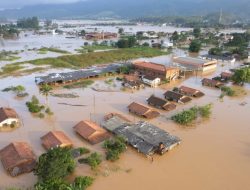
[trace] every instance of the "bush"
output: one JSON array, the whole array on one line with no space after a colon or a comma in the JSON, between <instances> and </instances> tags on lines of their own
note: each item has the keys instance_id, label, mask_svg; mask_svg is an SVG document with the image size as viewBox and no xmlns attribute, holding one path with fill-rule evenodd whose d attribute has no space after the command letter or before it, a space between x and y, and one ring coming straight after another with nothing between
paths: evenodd
<instances>
[{"instance_id":1,"label":"bush","mask_svg":"<svg viewBox=\"0 0 250 190\"><path fill-rule=\"evenodd\" d=\"M87 176L84 177L80 176L81 177L76 177L72 185L71 184L72 189L77 190L84 190L88 187L91 186L94 180L94 178Z\"/></svg>"},{"instance_id":2,"label":"bush","mask_svg":"<svg viewBox=\"0 0 250 190\"><path fill-rule=\"evenodd\" d=\"M197 106L193 107L188 110L185 110L180 113L177 114L171 117L172 120L179 124L183 125L187 125L191 123L199 117L205 118L209 118L211 114L212 103L207 105L198 107Z\"/></svg>"},{"instance_id":3,"label":"bush","mask_svg":"<svg viewBox=\"0 0 250 190\"><path fill-rule=\"evenodd\" d=\"M120 154L124 152L126 149L127 148L126 145L125 139L122 137L115 137L115 138L111 140L106 140L103 145L103 146L106 150L106 159L111 161L115 161L119 159Z\"/></svg>"},{"instance_id":4,"label":"bush","mask_svg":"<svg viewBox=\"0 0 250 190\"><path fill-rule=\"evenodd\" d=\"M39 101L36 96L32 96L32 98L30 102L26 102L26 104L28 108L31 113L37 113L41 112L44 108L44 107L43 105L39 105Z\"/></svg>"},{"instance_id":5,"label":"bush","mask_svg":"<svg viewBox=\"0 0 250 190\"><path fill-rule=\"evenodd\" d=\"M84 147L82 147L78 148L78 149L81 155L90 153L90 150Z\"/></svg>"},{"instance_id":6,"label":"bush","mask_svg":"<svg viewBox=\"0 0 250 190\"><path fill-rule=\"evenodd\" d=\"M228 96L235 96L235 91L229 87L225 86L223 86L222 88L221 86L221 90L223 93L221 94L224 94Z\"/></svg>"},{"instance_id":7,"label":"bush","mask_svg":"<svg viewBox=\"0 0 250 190\"><path fill-rule=\"evenodd\" d=\"M93 170L95 170L96 169L98 165L100 165L102 161L101 156L101 155L95 152L96 153L92 153L89 157L77 160L80 162L78 163L84 163L88 164L91 168Z\"/></svg>"}]
</instances>

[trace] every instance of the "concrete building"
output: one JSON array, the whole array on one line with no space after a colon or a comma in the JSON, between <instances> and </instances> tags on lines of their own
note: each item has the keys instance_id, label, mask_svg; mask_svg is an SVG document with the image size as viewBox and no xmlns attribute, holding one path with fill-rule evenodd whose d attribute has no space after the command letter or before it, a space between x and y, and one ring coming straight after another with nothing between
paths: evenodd
<instances>
[{"instance_id":1,"label":"concrete building","mask_svg":"<svg viewBox=\"0 0 250 190\"><path fill-rule=\"evenodd\" d=\"M174 57L173 60L173 66L175 66L179 68L184 71L203 71L203 72L215 70L217 66L217 61L215 60L208 60L199 58L185 57Z\"/></svg>"},{"instance_id":2,"label":"concrete building","mask_svg":"<svg viewBox=\"0 0 250 190\"><path fill-rule=\"evenodd\" d=\"M176 79L179 75L179 69L177 68L171 67L167 67L164 65L150 62L142 61L135 61L133 64L134 67L137 72L142 76L149 76L157 78L157 77L161 79L162 80L172 80Z\"/></svg>"}]
</instances>

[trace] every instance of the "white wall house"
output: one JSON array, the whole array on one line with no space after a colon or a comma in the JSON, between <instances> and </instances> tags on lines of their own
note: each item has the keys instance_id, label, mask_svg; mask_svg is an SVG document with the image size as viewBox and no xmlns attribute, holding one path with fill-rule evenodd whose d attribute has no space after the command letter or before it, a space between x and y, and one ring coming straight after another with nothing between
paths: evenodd
<instances>
[{"instance_id":1,"label":"white wall house","mask_svg":"<svg viewBox=\"0 0 250 190\"><path fill-rule=\"evenodd\" d=\"M161 82L161 79L159 78L157 78L145 76L143 77L142 78L143 83L144 83L154 88L159 86Z\"/></svg>"},{"instance_id":2,"label":"white wall house","mask_svg":"<svg viewBox=\"0 0 250 190\"><path fill-rule=\"evenodd\" d=\"M19 119L17 113L15 112L16 111L10 108L0 108L0 128L6 126L6 125L9 126L12 124L16 124L19 123Z\"/></svg>"}]
</instances>

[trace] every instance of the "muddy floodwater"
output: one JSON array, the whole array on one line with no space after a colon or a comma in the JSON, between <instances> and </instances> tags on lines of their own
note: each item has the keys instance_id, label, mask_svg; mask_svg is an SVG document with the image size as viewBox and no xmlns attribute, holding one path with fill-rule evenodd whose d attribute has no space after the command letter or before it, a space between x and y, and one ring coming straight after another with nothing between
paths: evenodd
<instances>
[{"instance_id":1,"label":"muddy floodwater","mask_svg":"<svg viewBox=\"0 0 250 190\"><path fill-rule=\"evenodd\" d=\"M90 175L95 177L95 182L88 190L156 190L172 189L177 190L189 189L196 190L246 190L250 188L250 101L249 93L250 86L246 85L244 88L246 92L239 97L231 98L225 96L223 100L219 100L220 90L202 86L200 81L204 76L200 75L188 77L156 89L148 88L140 91L128 92L119 91L119 82L108 84L102 79L96 80L92 87L115 89L111 92L96 92L90 88L69 90L57 87L52 93L75 93L80 97L70 99L48 96L49 104L54 116L40 119L31 115L26 108L25 102L31 99L31 95L36 95L41 103L45 103L45 97L39 94L38 88L34 81L35 76L43 75L47 73L36 73L28 76L4 78L0 80L0 88L2 89L11 85L25 85L29 96L22 99L16 98L14 93L0 92L0 106L6 106L14 108L18 112L23 126L11 132L0 132L0 149L4 147L13 141L25 141L31 144L34 151L38 156L46 151L41 144L40 137L52 130L62 130L73 140L75 147L84 146L94 151L103 152L100 144L92 146L76 135L72 128L75 124L84 119L90 119L99 123L103 120L103 116L110 112L117 112L123 114L133 121L138 121L139 118L128 113L127 105L133 101L146 104L146 99L152 94L162 97L165 91L182 84L199 89L205 93L204 97L196 99L185 105L178 105L177 109L171 112L162 111L159 118L149 121L183 140L181 145L162 156L154 156L153 162L130 147L121 157L119 161L112 163L104 161L98 170L94 172L86 165L78 165L76 170L72 177L80 175ZM213 109L211 118L190 127L182 127L174 123L169 119L173 114L196 105L204 105L213 102ZM32 187L37 179L32 173L13 178L7 175L0 163L0 190L10 186L21 187ZM216 72L208 74L207 77L211 77L234 66L225 63L222 67L218 67ZM80 106L71 106L65 104L82 105Z\"/></svg>"}]
</instances>

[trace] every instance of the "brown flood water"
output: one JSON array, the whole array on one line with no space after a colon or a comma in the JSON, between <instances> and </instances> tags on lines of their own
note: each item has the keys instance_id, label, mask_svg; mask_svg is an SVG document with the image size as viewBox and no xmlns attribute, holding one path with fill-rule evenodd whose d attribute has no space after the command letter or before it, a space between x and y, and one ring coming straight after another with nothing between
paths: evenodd
<instances>
[{"instance_id":1,"label":"brown flood water","mask_svg":"<svg viewBox=\"0 0 250 190\"><path fill-rule=\"evenodd\" d=\"M162 116L154 120L149 121L174 135L179 136L182 140L182 144L168 153L162 156L155 156L153 162L131 148L121 156L121 159L115 163L103 162L98 172L92 172L87 165L79 165L76 170L74 176L81 175L93 175L96 179L94 183L88 190L126 190L130 189L137 190L162 190L169 189L180 190L184 189L201 190L232 190L239 189L246 190L250 188L250 109L249 85L244 88L248 91L248 95L235 98L231 98L225 97L223 101L217 100L220 94L219 90L200 86L201 76L187 78L187 80L175 82L170 85L166 85L163 89L154 89L148 88L134 93L122 92L96 92L90 89L78 89L69 91L62 89L53 90L55 93L70 92L76 92L80 97L75 99L63 99L49 96L49 103L51 108L54 113L53 117L49 119L40 119L32 117L25 106L25 102L31 98L15 99L14 94L0 92L0 105L14 107L22 119L23 126L11 132L0 132L0 148L2 148L12 141L26 141L31 144L36 154L39 155L45 151L41 145L40 137L50 130L63 130L73 141L76 146L84 146L89 148L94 151L101 151L101 144L92 146L78 137L74 132L72 128L79 120L92 118L96 122L100 123L105 114L111 112L118 112L128 117L133 121L140 119L132 115L128 114L126 106L133 101L144 103L149 96L154 93L159 96L162 96L166 89L172 89L173 86L183 84L202 90L206 95L199 99L193 99L192 103L185 105L178 105L177 111L169 112L161 112ZM185 128L177 125L168 119L175 113L195 105L203 105L209 103L213 103L213 112L210 119L191 127ZM27 187L31 186L36 182L36 178L32 174L25 174L15 178L8 176L0 163L0 190L10 186ZM0 85L1 89L11 85L16 85L21 84L25 86L30 95L34 94L38 96L41 102L45 102L45 98L39 95L38 89L34 82L34 73L33 75L15 78L6 78L0 80ZM74 107L57 104L59 103L82 104L87 106L81 107ZM218 68L219 73L227 68ZM243 102L248 102L245 106L239 104ZM104 85L103 81L96 81L101 84ZM95 95L95 109L93 105Z\"/></svg>"}]
</instances>

